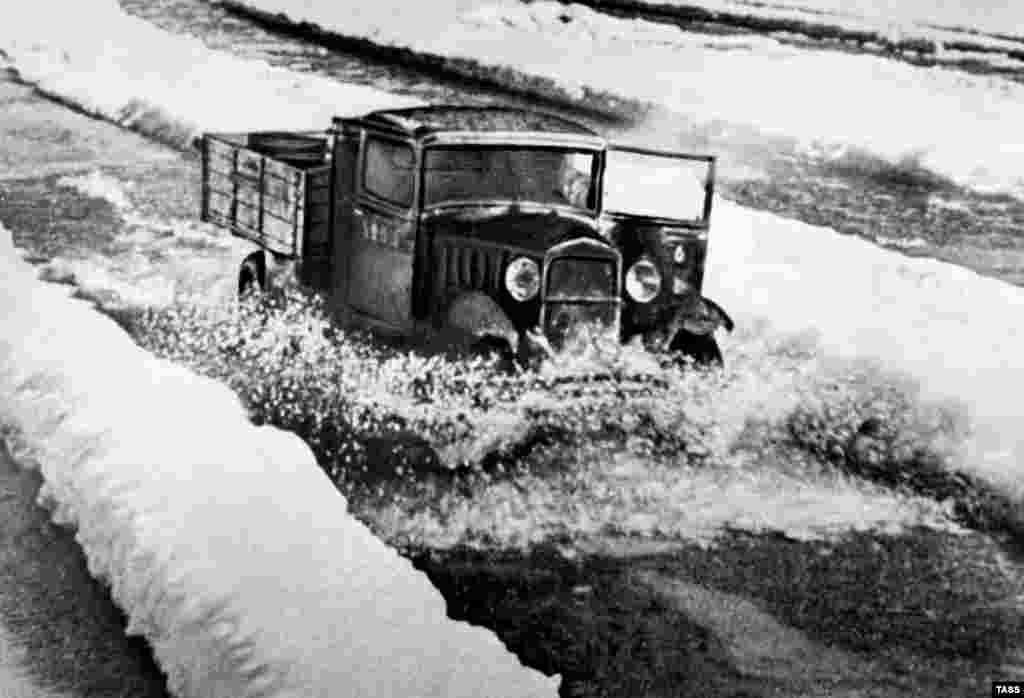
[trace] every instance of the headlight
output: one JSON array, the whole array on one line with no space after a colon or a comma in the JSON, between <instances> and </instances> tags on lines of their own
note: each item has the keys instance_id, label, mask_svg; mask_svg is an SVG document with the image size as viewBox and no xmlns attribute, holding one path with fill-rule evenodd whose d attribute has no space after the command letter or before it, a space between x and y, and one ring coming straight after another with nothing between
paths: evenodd
<instances>
[{"instance_id":1,"label":"headlight","mask_svg":"<svg viewBox=\"0 0 1024 698\"><path fill-rule=\"evenodd\" d=\"M680 244L675 247L673 254L673 261L677 264L683 264L686 260L686 251L684 245Z\"/></svg>"},{"instance_id":2,"label":"headlight","mask_svg":"<svg viewBox=\"0 0 1024 698\"><path fill-rule=\"evenodd\" d=\"M509 264L505 273L505 284L508 291L515 300L522 302L532 299L538 294L540 287L540 271L536 262L526 257L518 257Z\"/></svg>"},{"instance_id":3,"label":"headlight","mask_svg":"<svg viewBox=\"0 0 1024 698\"><path fill-rule=\"evenodd\" d=\"M653 262L646 258L641 258L628 269L625 279L625 287L628 294L634 301L641 303L647 303L657 296L660 291L662 282L661 274Z\"/></svg>"}]
</instances>

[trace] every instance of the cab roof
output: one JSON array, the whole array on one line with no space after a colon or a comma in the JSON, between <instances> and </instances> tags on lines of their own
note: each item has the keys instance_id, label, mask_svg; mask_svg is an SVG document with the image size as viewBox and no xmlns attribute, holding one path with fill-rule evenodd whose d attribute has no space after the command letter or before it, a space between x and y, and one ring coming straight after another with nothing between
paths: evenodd
<instances>
[{"instance_id":1,"label":"cab roof","mask_svg":"<svg viewBox=\"0 0 1024 698\"><path fill-rule=\"evenodd\" d=\"M418 137L449 132L500 132L541 133L588 136L599 136L596 132L583 125L556 115L522 109L503 107L438 105L374 111L359 120L365 123L400 131L409 136Z\"/></svg>"}]
</instances>

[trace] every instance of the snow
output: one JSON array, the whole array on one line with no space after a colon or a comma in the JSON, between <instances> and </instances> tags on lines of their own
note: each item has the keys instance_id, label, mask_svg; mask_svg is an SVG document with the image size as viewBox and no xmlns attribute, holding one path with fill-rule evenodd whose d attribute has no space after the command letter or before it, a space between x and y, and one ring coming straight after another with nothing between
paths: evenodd
<instances>
[{"instance_id":1,"label":"snow","mask_svg":"<svg viewBox=\"0 0 1024 698\"><path fill-rule=\"evenodd\" d=\"M397 12L397 5L377 1L371 7L335 2L247 0L246 5L312 22L339 33L358 35L424 52L509 66L576 86L603 89L656 102L701 118L750 121L764 130L801 138L855 145L896 160L909 160L979 188L1024 192L1019 163L1024 147L1016 124L1024 112L1024 85L935 68L925 69L882 58L792 49L764 37L752 38L746 51L715 50L714 39L655 23L614 19L576 4L454 1L432 4L429 13ZM915 376L937 398L962 400L980 422L963 464L1018 490L1016 472L1024 454L1016 396L1002 388L1024 380L1024 338L1014 325L1024 303L1024 290L928 259L910 259L835 232L717 202L705 292L735 314L769 319L783 331L817 330L824 347L843 356L876 357Z\"/></svg>"},{"instance_id":2,"label":"snow","mask_svg":"<svg viewBox=\"0 0 1024 698\"><path fill-rule=\"evenodd\" d=\"M246 6L317 24L330 31L449 58L467 59L495 69L494 75L514 82L516 73L555 81L568 94L584 95L584 88L656 104L705 122L718 120L755 126L764 132L800 140L857 146L894 162L910 160L969 187L1024 195L1024 178L1019 167L1024 147L1017 124L1024 115L1024 85L995 77L971 75L941 68L921 68L887 58L794 48L765 37L748 38L740 47L732 36L723 39L685 32L674 26L638 20L617 19L580 6L547 1L524 4L514 0L430 3L429 10L413 11L394 0L366 4L336 1L244 0Z\"/></svg>"},{"instance_id":3,"label":"snow","mask_svg":"<svg viewBox=\"0 0 1024 698\"><path fill-rule=\"evenodd\" d=\"M184 695L329 695L346 685L353 695L553 695L557 683L522 669L489 633L445 620L443 601L430 584L345 512L345 503L296 436L251 425L238 400L228 389L142 352L120 330L60 287L39 283L4 238L1 242L0 421L19 445L18 457L39 463L58 519L74 523L95 575L108 580L134 631L148 636L176 691ZM865 146L898 158L910 153L935 168L1010 189L1020 183L1006 172L1022 149L1010 129L1021 109L1019 86L876 59L794 51L768 39L751 40L743 51L708 48L708 41L654 25L601 18L578 6L436 3L425 16L385 2L350 7L306 2L300 16L382 41L497 63L650 99L708 118L755 118L760 127ZM962 401L974 428L959 464L1021 495L1019 465L1024 459L1024 424L1012 389L1024 379L1024 333L1017 329L1024 290L936 261L908 258L859 240L717 200L705 291L730 311L743 328L768 323L776 334L816 332L818 352L842 357L875 358L914 377L931 397ZM332 116L410 100L234 59L129 18L106 0L65 6L39 0L0 25L0 47L25 79L89 111L183 144L199 131L324 127ZM755 506L765 491L736 480L725 519L804 526L840 488L811 491L802 520L798 501L803 483L778 480L787 490L767 508ZM876 509L867 517L890 521L902 504L853 492L836 507L836 521L845 526L842 509ZM129 197L97 174L62 181L110 200L127 216ZM710 503L723 490L698 478L678 483L677 496ZM105 26L104 38L73 30L87 19ZM679 528L706 526L711 512L684 519ZM639 531L653 523L642 514L622 528ZM972 136L953 143L944 130ZM677 72L651 70L670 60ZM48 21L59 6L67 21ZM886 106L866 111L857 99Z\"/></svg>"},{"instance_id":4,"label":"snow","mask_svg":"<svg viewBox=\"0 0 1024 698\"><path fill-rule=\"evenodd\" d=\"M826 12L825 18L817 17L818 21L856 20L876 26L908 25L911 30L932 25L1019 36L1024 33L1024 9L1019 4L1002 0L972 0L968 2L946 2L942 0L799 0L774 0L770 3L758 3L740 0L640 0L649 4L698 6L714 10L726 10L759 16L791 16L801 14L811 18Z\"/></svg>"},{"instance_id":5,"label":"snow","mask_svg":"<svg viewBox=\"0 0 1024 698\"><path fill-rule=\"evenodd\" d=\"M322 77L295 73L208 49L199 41L170 34L123 12L114 0L98 0L68 4L46 0L21 6L17 13L6 13L0 32L0 49L16 67L21 77L45 92L84 110L175 145L187 145L203 131L270 130L284 122L305 130L326 129L333 115L358 113L389 106L412 106L417 102L370 88L341 84ZM103 26L103 32L83 32L82 26ZM95 79L106 74L117 79Z\"/></svg>"},{"instance_id":6,"label":"snow","mask_svg":"<svg viewBox=\"0 0 1024 698\"><path fill-rule=\"evenodd\" d=\"M523 668L489 631L448 620L444 600L424 576L348 514L345 501L321 471L304 442L290 433L252 426L238 398L226 387L145 353L114 323L60 287L38 281L32 268L18 258L8 231L0 227L0 313L5 319L0 336L0 423L17 462L37 465L46 480L40 497L54 508L54 520L74 526L93 575L110 583L113 597L129 616L128 632L147 636L176 696L554 696L559 681Z\"/></svg>"},{"instance_id":7,"label":"snow","mask_svg":"<svg viewBox=\"0 0 1024 698\"><path fill-rule=\"evenodd\" d=\"M817 331L823 348L840 355L874 358L912 373L933 396L965 402L977 419L975 438L967 447L963 467L982 472L1016 490L1018 464L1024 457L1020 412L1007 386L1021 383L1024 336L1014 328L1022 304L1022 290L943 263L906 257L833 232L717 201L705 290L741 321L766 319L783 332ZM366 107L361 100L398 105L409 100L242 61L202 48L195 42L158 31L119 12L110 0L94 0L68 11L103 17L110 35L120 37L113 53L110 40L86 36L44 19L54 10L41 0L0 28L0 44L26 80L37 81L67 100L117 116L142 93L163 112L163 128L242 130L255 125L302 129L321 126L338 105ZM554 9L543 2L524 7L463 1L436 4L427 18L407 11L396 15L386 1L360 6L349 15L348 30L373 34L381 41L415 27L421 42L434 42L438 50L469 32L482 41L496 36L480 29L485 18L506 17L507 36L492 47L495 61L506 51L539 49L538 60L564 44L524 36L511 20L533 18L535 31L552 26L545 19ZM640 34L647 32L649 48L667 36L686 36L657 25L602 19L590 28L613 27L622 31L622 50L613 57L628 61ZM862 59L873 65L902 72L911 93L928 85L910 78L949 75L941 71L920 71L882 60ZM628 88L643 80L642 71L625 71L620 68L599 76ZM50 269L55 278L86 272L98 286L108 282L96 267ZM859 109L860 133L887 135L886 127L869 124L871 116ZM316 20L332 12L324 3L305 3L302 16ZM286 85L300 90L306 99L298 104L290 101ZM576 18L593 18L590 12L575 5L567 10ZM582 63L579 56L565 55L559 70ZM110 184L76 179L78 186L98 190ZM774 46L789 61L808 63L788 49ZM765 114L779 99L755 108L752 113ZM459 22L450 22L451 13L472 12ZM587 40L615 42L607 33ZM572 22L565 31L579 33L579 23ZM400 18L422 19L423 24L399 22ZM472 40L459 50L473 51ZM998 91L985 97L1002 100Z\"/></svg>"},{"instance_id":8,"label":"snow","mask_svg":"<svg viewBox=\"0 0 1024 698\"><path fill-rule=\"evenodd\" d=\"M86 196L109 202L120 219L115 248L102 251L68 251L40 265L39 276L46 281L73 285L80 296L102 302L107 310L122 308L161 307L176 303L217 307L235 296L236 290L234 276L239 260L251 251L243 241L194 219L183 220L140 210L131 199L135 194L133 184L100 169L93 169L82 174L66 175L57 179L56 185L73 189Z\"/></svg>"},{"instance_id":9,"label":"snow","mask_svg":"<svg viewBox=\"0 0 1024 698\"><path fill-rule=\"evenodd\" d=\"M888 368L905 371L919 380L926 395L939 399L957 399L970 409L976 432L966 445L962 466L1021 493L1020 463L1024 462L1023 412L1016 392L1006 388L1024 382L1024 335L1016 320L1024 310L1024 290L947 263L887 251L864 240L719 201L716 208L715 230L710 247L705 293L734 312L768 318L777 331L798 331L813 327L825 352L834 356L880 358Z\"/></svg>"},{"instance_id":10,"label":"snow","mask_svg":"<svg viewBox=\"0 0 1024 698\"><path fill-rule=\"evenodd\" d=\"M1017 6L998 0L977 0L970 3L898 2L880 2L876 0L781 0L770 3L755 3L743 0L636 0L635 4L641 6L693 8L697 7L710 11L745 17L762 18L819 26L838 27L847 31L874 35L879 39L891 42L918 40L929 42L965 41L979 46L1010 51L1020 51L1023 47L1021 42L976 33L986 31L1002 35L1024 34L1024 12Z\"/></svg>"}]
</instances>

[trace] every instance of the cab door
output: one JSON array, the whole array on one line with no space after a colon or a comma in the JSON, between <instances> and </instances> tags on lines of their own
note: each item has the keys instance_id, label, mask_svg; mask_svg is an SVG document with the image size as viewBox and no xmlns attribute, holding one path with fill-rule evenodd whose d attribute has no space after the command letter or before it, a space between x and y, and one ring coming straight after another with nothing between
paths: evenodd
<instances>
[{"instance_id":1,"label":"cab door","mask_svg":"<svg viewBox=\"0 0 1024 698\"><path fill-rule=\"evenodd\" d=\"M679 302L686 295L701 291L714 190L715 158L711 156L612 145L607 148L602 176L601 225L622 253L625 271L642 257L649 259L658 267L663 282L656 302Z\"/></svg>"},{"instance_id":2,"label":"cab door","mask_svg":"<svg viewBox=\"0 0 1024 698\"><path fill-rule=\"evenodd\" d=\"M606 149L603 176L602 209L605 213L622 216L634 216L678 221L691 227L709 228L714 188L716 161L715 156L631 147L615 144Z\"/></svg>"},{"instance_id":3,"label":"cab door","mask_svg":"<svg viewBox=\"0 0 1024 698\"><path fill-rule=\"evenodd\" d=\"M411 142L401 138L366 130L363 134L356 194L352 209L352 231L348 262L348 304L355 312L388 329L404 332L412 328L412 297L416 226L416 150Z\"/></svg>"},{"instance_id":4,"label":"cab door","mask_svg":"<svg viewBox=\"0 0 1024 698\"><path fill-rule=\"evenodd\" d=\"M711 335L720 326L731 332L734 323L719 305L702 295L715 177L715 158L711 156L617 146L607 148L603 171L601 227L622 254L624 274L623 283L622 330L624 338L640 335L660 347L687 352L701 360L720 360L720 354Z\"/></svg>"}]
</instances>

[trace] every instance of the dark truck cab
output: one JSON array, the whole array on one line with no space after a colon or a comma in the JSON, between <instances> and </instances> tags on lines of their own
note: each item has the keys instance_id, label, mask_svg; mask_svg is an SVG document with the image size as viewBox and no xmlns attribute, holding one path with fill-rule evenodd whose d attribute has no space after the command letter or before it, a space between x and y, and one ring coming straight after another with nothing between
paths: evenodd
<instances>
[{"instance_id":1,"label":"dark truck cab","mask_svg":"<svg viewBox=\"0 0 1024 698\"><path fill-rule=\"evenodd\" d=\"M700 295L713 192L714 158L612 146L588 128L553 115L506 108L437 106L378 111L356 118L337 118L325 133L207 134L203 140L202 219L221 224L252 245L240 263L239 290L266 289L296 281L322 294L339 320L398 335L443 337L445 342L483 342L522 355L534 350L554 351L585 325L628 339L637 334L658 348L681 350L702 359L721 360L712 334L721 325L731 330L731 320L718 306ZM660 173L651 192L682 170L700 215L675 217L606 207L607 182L619 156L641 160L626 167L624 181L610 192L615 203L631 203L632 170ZM645 168L647 163L668 161L673 168Z\"/></svg>"}]
</instances>

